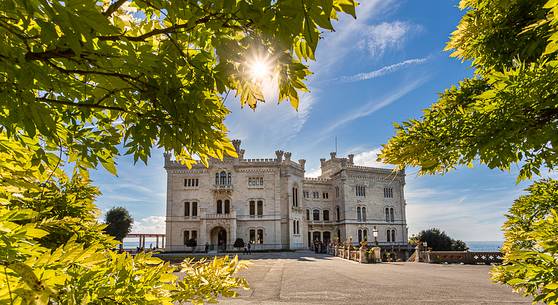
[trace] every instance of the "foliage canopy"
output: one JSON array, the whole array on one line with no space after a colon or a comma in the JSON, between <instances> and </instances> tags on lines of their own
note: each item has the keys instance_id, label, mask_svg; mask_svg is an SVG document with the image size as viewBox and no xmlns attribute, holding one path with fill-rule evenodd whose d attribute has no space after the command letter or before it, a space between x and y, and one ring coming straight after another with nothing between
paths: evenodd
<instances>
[{"instance_id":1,"label":"foliage canopy","mask_svg":"<svg viewBox=\"0 0 558 305\"><path fill-rule=\"evenodd\" d=\"M263 100L261 80L255 80L248 76L250 60L260 57L269 60L273 67L272 80L277 85L279 101L289 100L293 107L298 108L299 92L307 90L304 81L310 72L305 62L313 59L322 30L333 30L332 22L341 12L355 16L355 2L351 0L225 0L221 1L161 0L80 0L70 1L0 0L0 158L0 270L0 303L25 304L171 304L185 301L201 303L235 295L235 288L247 287L246 281L233 276L242 265L235 259L222 258L207 262L184 261L178 268L186 275L181 281L173 274L178 269L146 254L131 256L110 251L117 243L103 232L104 226L97 223L98 212L93 203L100 190L91 185L87 170L101 165L111 173L116 174L115 158L120 144L136 160L147 161L154 146L173 152L178 161L191 166L195 154L205 165L210 157L221 158L226 154L236 156L223 122L228 112L223 101L231 91L239 97L241 104L253 108ZM69 178L62 168L75 164L73 175Z\"/></svg>"},{"instance_id":2,"label":"foliage canopy","mask_svg":"<svg viewBox=\"0 0 558 305\"><path fill-rule=\"evenodd\" d=\"M383 148L379 159L403 167L407 165L420 167L420 173L444 173L460 165L472 166L475 160L492 168L509 169L511 164L520 163L521 169L518 180L531 178L533 174L539 174L541 167L553 168L558 160L558 153L555 148L558 144L558 104L556 98L558 91L558 62L556 58L558 47L558 2L542 0L463 0L460 5L466 12L445 48L452 51L452 56L472 63L475 73L473 77L465 80L441 93L437 102L424 111L422 118L410 120L401 124L396 124L396 134Z\"/></svg>"},{"instance_id":3,"label":"foliage canopy","mask_svg":"<svg viewBox=\"0 0 558 305\"><path fill-rule=\"evenodd\" d=\"M128 210L123 207L112 207L105 215L105 222L106 226L105 231L108 235L113 236L117 240L121 242L132 229L133 219Z\"/></svg>"},{"instance_id":4,"label":"foliage canopy","mask_svg":"<svg viewBox=\"0 0 558 305\"><path fill-rule=\"evenodd\" d=\"M277 84L279 101L288 100L297 109L299 101L299 92L307 90L304 80L310 72L303 61L313 60L321 30L334 30L331 22L340 12L355 15L355 2L351 0L317 0L249 1L231 0L173 1L169 0L135 1L86 0L62 1L7 0L0 3L0 122L3 130L16 139L22 134L39 138L46 143L44 150L63 146L70 161L85 169L100 164L115 174L114 157L118 152L116 145L123 143L126 153L146 162L154 145L174 152L178 160L188 165L194 163L193 155L198 156L205 165L209 157L222 158L224 154L235 156L236 152L227 137L223 120L228 113L222 97L232 91L239 97L241 104L255 108L258 102L263 102L261 83L249 77L249 62L256 57L269 58L274 70L273 82Z\"/></svg>"},{"instance_id":5,"label":"foliage canopy","mask_svg":"<svg viewBox=\"0 0 558 305\"><path fill-rule=\"evenodd\" d=\"M427 247L432 249L434 251L463 251L468 249L466 245L463 241L459 240L455 240L450 237L443 231L437 228L431 228L433 229L424 230L420 231L417 236L412 239L416 243L423 242L427 242Z\"/></svg>"},{"instance_id":6,"label":"foliage canopy","mask_svg":"<svg viewBox=\"0 0 558 305\"><path fill-rule=\"evenodd\" d=\"M543 180L535 183L527 189L528 193L515 201L507 216L507 220L504 226L506 240L503 246L505 264L492 270L494 280L508 284L525 295L530 295L534 297L534 301L539 301L549 304L558 304L558 180Z\"/></svg>"}]
</instances>

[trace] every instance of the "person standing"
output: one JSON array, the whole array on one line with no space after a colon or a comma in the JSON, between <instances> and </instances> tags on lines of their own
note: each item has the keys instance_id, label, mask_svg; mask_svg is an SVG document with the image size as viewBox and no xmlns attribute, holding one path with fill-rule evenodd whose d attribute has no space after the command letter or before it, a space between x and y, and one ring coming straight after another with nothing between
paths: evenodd
<instances>
[{"instance_id":1,"label":"person standing","mask_svg":"<svg viewBox=\"0 0 558 305\"><path fill-rule=\"evenodd\" d=\"M252 241L248 242L247 248L248 250L248 254L251 254L251 242Z\"/></svg>"}]
</instances>

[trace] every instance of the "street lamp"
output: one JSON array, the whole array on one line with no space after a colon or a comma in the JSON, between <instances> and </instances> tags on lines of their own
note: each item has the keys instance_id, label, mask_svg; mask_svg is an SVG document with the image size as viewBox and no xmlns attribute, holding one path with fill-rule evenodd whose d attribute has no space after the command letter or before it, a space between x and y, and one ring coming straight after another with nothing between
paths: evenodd
<instances>
[{"instance_id":1,"label":"street lamp","mask_svg":"<svg viewBox=\"0 0 558 305\"><path fill-rule=\"evenodd\" d=\"M378 237L378 232L376 228L377 227L374 227L372 233L373 233L375 245L378 246L377 235Z\"/></svg>"}]
</instances>

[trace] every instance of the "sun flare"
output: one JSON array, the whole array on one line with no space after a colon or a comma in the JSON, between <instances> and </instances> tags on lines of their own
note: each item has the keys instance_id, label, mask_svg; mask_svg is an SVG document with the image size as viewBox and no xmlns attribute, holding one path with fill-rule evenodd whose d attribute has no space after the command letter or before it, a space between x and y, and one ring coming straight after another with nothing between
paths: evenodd
<instances>
[{"instance_id":1,"label":"sun flare","mask_svg":"<svg viewBox=\"0 0 558 305\"><path fill-rule=\"evenodd\" d=\"M267 57L256 57L249 62L249 73L252 80L259 82L266 81L272 77L272 65Z\"/></svg>"}]
</instances>

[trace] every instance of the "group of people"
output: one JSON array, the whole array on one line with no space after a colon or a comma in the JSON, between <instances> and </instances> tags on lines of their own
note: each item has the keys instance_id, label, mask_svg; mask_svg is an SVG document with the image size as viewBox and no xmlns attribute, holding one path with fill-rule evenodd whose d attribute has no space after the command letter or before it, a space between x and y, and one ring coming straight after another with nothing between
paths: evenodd
<instances>
[{"instance_id":1,"label":"group of people","mask_svg":"<svg viewBox=\"0 0 558 305\"><path fill-rule=\"evenodd\" d=\"M321 240L317 239L316 239L313 244L313 246L315 253L327 253L327 248L331 246L331 242L327 241L322 242Z\"/></svg>"},{"instance_id":2,"label":"group of people","mask_svg":"<svg viewBox=\"0 0 558 305\"><path fill-rule=\"evenodd\" d=\"M244 254L251 254L251 242L249 242L245 244L244 249Z\"/></svg>"}]
</instances>

